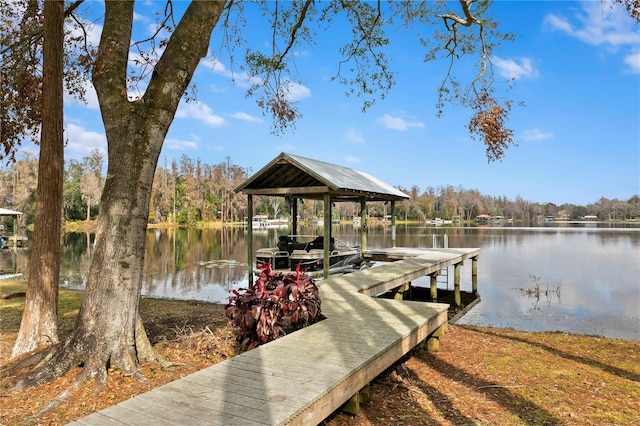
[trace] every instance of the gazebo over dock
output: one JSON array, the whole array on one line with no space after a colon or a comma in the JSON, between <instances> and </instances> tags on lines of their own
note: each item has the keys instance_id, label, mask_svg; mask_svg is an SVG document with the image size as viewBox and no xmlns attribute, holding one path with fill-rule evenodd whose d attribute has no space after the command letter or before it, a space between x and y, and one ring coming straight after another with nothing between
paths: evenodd
<instances>
[{"instance_id":1,"label":"gazebo over dock","mask_svg":"<svg viewBox=\"0 0 640 426\"><path fill-rule=\"evenodd\" d=\"M365 172L325 162L283 152L234 190L248 195L248 223L252 223L253 213L253 195L285 197L290 203L292 210L292 221L293 234L297 234L298 199L309 199L322 200L324 205L324 239L329 242L331 230L332 202L359 202L361 207L361 249L366 251L367 211L367 202L372 201L391 202L392 243L395 247L395 202L410 198L405 193ZM248 253L249 276L252 277L254 256L252 243L253 237L252 228L248 226ZM329 278L329 244L324 244L324 277Z\"/></svg>"},{"instance_id":2,"label":"gazebo over dock","mask_svg":"<svg viewBox=\"0 0 640 426\"><path fill-rule=\"evenodd\" d=\"M454 265L459 278L459 267L465 259L473 259L473 275L480 249L422 249L397 247L371 250L366 254L374 259L386 259L389 263L326 278L319 288L324 320L173 382L113 406L72 424L76 426L116 422L132 425L158 423L170 418L172 424L243 424L296 425L319 424L338 408L356 414L361 403L369 399L369 383L422 341L429 350L437 350L448 323L448 304L405 300L411 281L428 275L432 277L432 293L435 289L435 278L441 269ZM394 202L408 198L405 194L365 173L327 163L283 153L236 189L248 195L249 221L253 218L253 195L289 197L296 220L298 198L322 199L325 206L325 238L330 237L331 204L335 201L361 202L363 225L366 229L366 201L391 201L395 242ZM249 271L252 276L252 227L248 226ZM392 300L373 296L391 291L395 294ZM328 271L327 249L325 244L325 277ZM459 294L459 281L455 288Z\"/></svg>"},{"instance_id":3,"label":"gazebo over dock","mask_svg":"<svg viewBox=\"0 0 640 426\"><path fill-rule=\"evenodd\" d=\"M26 241L26 237L19 238L17 234L18 229L17 222L18 216L20 216L24 213L15 210L0 208L0 218L5 216L9 216L13 218L13 223L12 228L13 236L7 235L5 236L11 245L12 244L14 250L20 245L21 247L23 242ZM0 223L0 231L4 231L3 227ZM0 248L2 248L2 244L0 244Z\"/></svg>"}]
</instances>

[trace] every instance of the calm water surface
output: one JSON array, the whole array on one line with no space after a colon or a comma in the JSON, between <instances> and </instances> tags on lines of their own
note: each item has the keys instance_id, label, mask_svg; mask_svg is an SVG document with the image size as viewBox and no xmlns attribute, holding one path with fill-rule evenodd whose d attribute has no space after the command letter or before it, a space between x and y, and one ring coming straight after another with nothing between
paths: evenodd
<instances>
[{"instance_id":1,"label":"calm water surface","mask_svg":"<svg viewBox=\"0 0 640 426\"><path fill-rule=\"evenodd\" d=\"M597 227L593 223L591 227L554 225L534 228L504 227L397 227L397 246L432 247L434 233L442 244L443 235L447 234L449 247L480 247L481 251L478 266L478 287L482 300L462 318L462 323L503 327L534 331L559 331L640 340L640 227ZM247 286L246 231L239 227L207 230L150 230L147 235L147 250L143 294L152 297L200 300L225 303L231 289ZM93 235L74 233L65 235L61 273L61 286L83 289L90 262ZM0 255L0 269L28 270L28 251L19 251L16 259L6 249ZM391 247L391 227L376 227L369 230L367 244L369 248ZM288 227L254 233L254 248L275 246L279 235L289 234ZM349 244L358 244L360 240L359 230L349 226L335 226L332 232L335 237ZM466 261L461 270L461 287L463 291L471 291L471 261ZM440 288L453 288L453 273L450 269L448 282L440 282ZM322 234L322 228L302 230L306 234ZM429 287L428 277L413 283Z\"/></svg>"}]
</instances>

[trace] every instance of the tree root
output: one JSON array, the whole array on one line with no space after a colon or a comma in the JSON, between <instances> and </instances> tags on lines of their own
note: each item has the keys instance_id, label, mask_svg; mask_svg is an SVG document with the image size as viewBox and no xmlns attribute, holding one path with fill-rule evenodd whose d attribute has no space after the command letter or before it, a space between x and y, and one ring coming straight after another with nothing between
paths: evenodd
<instances>
[{"instance_id":1,"label":"tree root","mask_svg":"<svg viewBox=\"0 0 640 426\"><path fill-rule=\"evenodd\" d=\"M26 292L15 292L11 293L4 293L0 295L0 299L9 299L21 297L26 297Z\"/></svg>"},{"instance_id":2,"label":"tree root","mask_svg":"<svg viewBox=\"0 0 640 426\"><path fill-rule=\"evenodd\" d=\"M55 353L56 349L56 345L51 347L48 347L32 353L19 359L8 365L0 367L0 376L4 377L6 375L21 369L28 366L35 364L42 365L42 363L47 361L51 359Z\"/></svg>"},{"instance_id":3,"label":"tree root","mask_svg":"<svg viewBox=\"0 0 640 426\"><path fill-rule=\"evenodd\" d=\"M43 416L59 406L65 402L86 380L80 381L75 379L68 387L53 398L46 404L42 408L35 416L36 419L39 419Z\"/></svg>"},{"instance_id":4,"label":"tree root","mask_svg":"<svg viewBox=\"0 0 640 426\"><path fill-rule=\"evenodd\" d=\"M182 367L186 367L190 368L194 367L192 365L187 363L183 363L173 362L164 361L160 363L160 366L163 368Z\"/></svg>"},{"instance_id":5,"label":"tree root","mask_svg":"<svg viewBox=\"0 0 640 426\"><path fill-rule=\"evenodd\" d=\"M56 345L50 352L45 359L41 360L36 368L16 383L15 390L23 390L29 387L34 386L48 382L68 372L73 367L73 357L67 353L65 355L65 346Z\"/></svg>"}]
</instances>

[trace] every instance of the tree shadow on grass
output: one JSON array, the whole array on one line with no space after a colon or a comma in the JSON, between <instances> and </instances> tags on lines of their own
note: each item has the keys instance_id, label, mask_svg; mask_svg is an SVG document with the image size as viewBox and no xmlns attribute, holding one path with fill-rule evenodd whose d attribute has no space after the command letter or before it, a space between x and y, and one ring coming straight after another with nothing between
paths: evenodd
<instances>
[{"instance_id":1,"label":"tree shadow on grass","mask_svg":"<svg viewBox=\"0 0 640 426\"><path fill-rule=\"evenodd\" d=\"M428 352L417 354L414 359L439 372L444 377L461 385L483 394L485 398L493 401L519 417L525 424L560 425L564 423L546 409L521 396L512 393L508 388L496 383L485 380L463 369L457 367L439 358L430 356ZM475 424L454 407L448 396L424 381L416 379L413 384L428 395L433 395L434 404L446 419L454 424Z\"/></svg>"},{"instance_id":2,"label":"tree shadow on grass","mask_svg":"<svg viewBox=\"0 0 640 426\"><path fill-rule=\"evenodd\" d=\"M438 389L425 382L420 381L414 374L411 374L411 383L429 398L433 403L437 410L441 412L441 416L455 425L472 425L477 423L474 420L470 418L457 408L455 403L450 396L442 392Z\"/></svg>"},{"instance_id":3,"label":"tree shadow on grass","mask_svg":"<svg viewBox=\"0 0 640 426\"><path fill-rule=\"evenodd\" d=\"M483 330L478 329L472 326L463 326L468 330L478 333L495 336L501 338L523 343L540 348L556 356L560 357L587 365L632 381L640 382L640 375L596 360L566 352L548 345L523 338L511 335L497 331Z\"/></svg>"}]
</instances>

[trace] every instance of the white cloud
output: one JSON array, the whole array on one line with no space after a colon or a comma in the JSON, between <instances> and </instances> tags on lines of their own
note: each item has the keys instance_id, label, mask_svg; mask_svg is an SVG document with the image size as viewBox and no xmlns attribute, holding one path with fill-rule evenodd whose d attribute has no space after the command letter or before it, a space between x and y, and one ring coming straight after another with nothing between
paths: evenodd
<instances>
[{"instance_id":1,"label":"white cloud","mask_svg":"<svg viewBox=\"0 0 640 426\"><path fill-rule=\"evenodd\" d=\"M261 77L253 76L243 72L235 72L229 69L221 62L217 59L209 56L201 61L201 65L214 73L229 78L235 84L244 88L248 88L254 85L262 85L263 81ZM296 102L311 96L311 90L307 87L301 84L286 79L282 81L280 89L285 97L292 102Z\"/></svg>"},{"instance_id":2,"label":"white cloud","mask_svg":"<svg viewBox=\"0 0 640 426\"><path fill-rule=\"evenodd\" d=\"M191 102L181 102L176 113L176 118L191 118L199 120L208 125L215 127L220 127L226 124L226 120L218 115L214 114L209 106L199 101L193 101Z\"/></svg>"},{"instance_id":3,"label":"white cloud","mask_svg":"<svg viewBox=\"0 0 640 426\"><path fill-rule=\"evenodd\" d=\"M640 51L636 51L625 56L623 61L627 67L628 71L635 74L640 74Z\"/></svg>"},{"instance_id":4,"label":"white cloud","mask_svg":"<svg viewBox=\"0 0 640 426\"><path fill-rule=\"evenodd\" d=\"M91 151L98 148L106 157L107 147L106 135L93 131L89 131L78 125L74 124L68 124L65 129L65 133L64 135L66 144L65 149L65 158L68 159L70 158L79 160L90 155Z\"/></svg>"},{"instance_id":5,"label":"white cloud","mask_svg":"<svg viewBox=\"0 0 640 426\"><path fill-rule=\"evenodd\" d=\"M209 56L205 58L200 62L200 66L204 67L214 73L228 78L235 84L241 87L248 88L255 84L259 84L262 80L258 78L249 76L247 73L239 72L235 72L229 69L221 62L217 59Z\"/></svg>"},{"instance_id":6,"label":"white cloud","mask_svg":"<svg viewBox=\"0 0 640 426\"><path fill-rule=\"evenodd\" d=\"M348 156L344 158L347 163L360 163L362 160L360 158L353 156Z\"/></svg>"},{"instance_id":7,"label":"white cloud","mask_svg":"<svg viewBox=\"0 0 640 426\"><path fill-rule=\"evenodd\" d=\"M361 131L353 127L349 127L347 130L346 135L346 139L353 142L361 144L365 143L365 140Z\"/></svg>"},{"instance_id":8,"label":"white cloud","mask_svg":"<svg viewBox=\"0 0 640 426\"><path fill-rule=\"evenodd\" d=\"M424 123L417 121L408 121L403 118L397 116L393 116L389 114L385 114L378 119L378 124L379 123L384 127L390 129L402 131L408 130L410 128L424 128Z\"/></svg>"},{"instance_id":9,"label":"white cloud","mask_svg":"<svg viewBox=\"0 0 640 426\"><path fill-rule=\"evenodd\" d=\"M538 76L538 72L534 68L531 59L525 58L521 58L518 64L517 60L511 59L503 59L497 56L492 58L492 65L498 69L499 75L507 79L535 78Z\"/></svg>"},{"instance_id":10,"label":"white cloud","mask_svg":"<svg viewBox=\"0 0 640 426\"><path fill-rule=\"evenodd\" d=\"M229 114L229 117L248 122L259 123L263 122L260 118L253 116L243 112L235 112L237 113Z\"/></svg>"},{"instance_id":11,"label":"white cloud","mask_svg":"<svg viewBox=\"0 0 640 426\"><path fill-rule=\"evenodd\" d=\"M602 46L611 51L630 48L635 49L640 43L640 33L634 19L630 17L625 8L621 5L610 1L598 2L582 2L583 9L577 12L570 18L553 14L547 15L544 20L544 25L552 31L559 31L590 45L595 46ZM626 55L624 61L632 72L640 72L633 62L629 62L629 55Z\"/></svg>"},{"instance_id":12,"label":"white cloud","mask_svg":"<svg viewBox=\"0 0 640 426\"><path fill-rule=\"evenodd\" d=\"M287 81L281 89L285 97L291 102L296 102L311 96L311 90L305 86L295 82Z\"/></svg>"},{"instance_id":13,"label":"white cloud","mask_svg":"<svg viewBox=\"0 0 640 426\"><path fill-rule=\"evenodd\" d=\"M573 33L573 29L571 25L566 18L557 16L553 14L545 15L544 22L545 25L552 30L558 30L569 34Z\"/></svg>"},{"instance_id":14,"label":"white cloud","mask_svg":"<svg viewBox=\"0 0 640 426\"><path fill-rule=\"evenodd\" d=\"M200 65L210 70L215 73L227 76L230 76L225 65L217 59L211 57L207 57L201 61Z\"/></svg>"},{"instance_id":15,"label":"white cloud","mask_svg":"<svg viewBox=\"0 0 640 426\"><path fill-rule=\"evenodd\" d=\"M310 57L311 55L311 53L307 50L298 50L300 51L295 51L292 53L293 57Z\"/></svg>"},{"instance_id":16,"label":"white cloud","mask_svg":"<svg viewBox=\"0 0 640 426\"><path fill-rule=\"evenodd\" d=\"M149 22L150 18L145 15L139 13L134 11L134 23L135 21L144 22Z\"/></svg>"},{"instance_id":17,"label":"white cloud","mask_svg":"<svg viewBox=\"0 0 640 426\"><path fill-rule=\"evenodd\" d=\"M64 104L77 104L85 106L90 109L99 110L99 105L96 92L94 87L90 79L88 79L83 82L85 93L85 102L72 97L69 93L65 92L64 97Z\"/></svg>"},{"instance_id":18,"label":"white cloud","mask_svg":"<svg viewBox=\"0 0 640 426\"><path fill-rule=\"evenodd\" d=\"M536 128L528 129L522 132L522 139L529 141L540 141L550 139L554 137L553 133L547 132L541 131L543 130Z\"/></svg>"},{"instance_id":19,"label":"white cloud","mask_svg":"<svg viewBox=\"0 0 640 426\"><path fill-rule=\"evenodd\" d=\"M190 149L198 149L198 143L193 140L184 140L173 138L167 138L164 143L164 147L174 150L181 150L179 151Z\"/></svg>"},{"instance_id":20,"label":"white cloud","mask_svg":"<svg viewBox=\"0 0 640 426\"><path fill-rule=\"evenodd\" d=\"M73 20L65 20L66 29L70 32L70 37L79 37L84 38L86 34L86 39L90 48L96 48L99 44L103 26L84 19L79 19L81 26Z\"/></svg>"}]
</instances>

